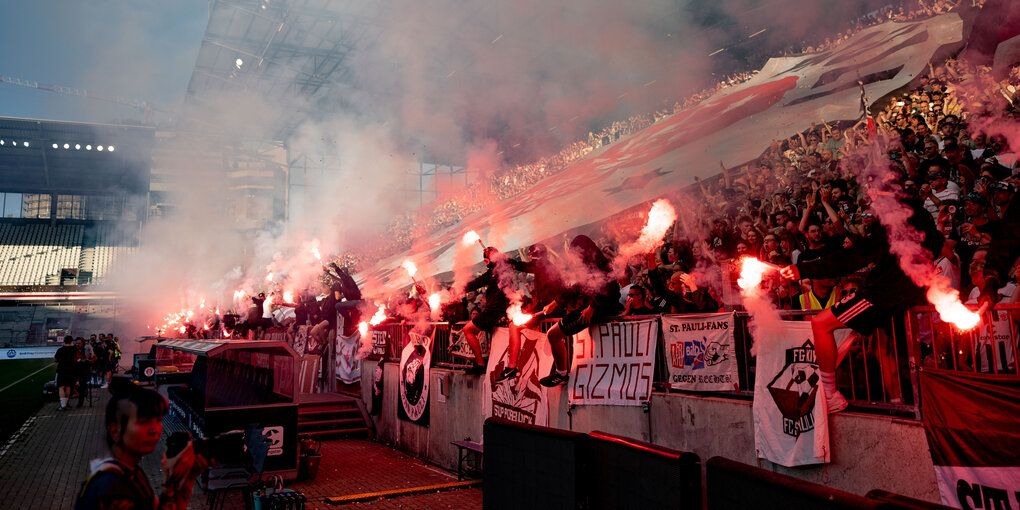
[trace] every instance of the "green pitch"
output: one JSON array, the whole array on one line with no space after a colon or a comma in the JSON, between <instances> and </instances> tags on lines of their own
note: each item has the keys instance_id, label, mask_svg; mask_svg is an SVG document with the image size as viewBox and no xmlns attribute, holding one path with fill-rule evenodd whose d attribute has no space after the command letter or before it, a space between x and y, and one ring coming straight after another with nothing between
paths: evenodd
<instances>
[{"instance_id":1,"label":"green pitch","mask_svg":"<svg viewBox=\"0 0 1020 510\"><path fill-rule=\"evenodd\" d=\"M4 410L0 415L0 448L10 436L20 428L24 421L39 409L43 405L42 390L45 382L53 380L55 376L55 366L52 359L24 359L20 360L0 360L0 409Z\"/></svg>"}]
</instances>

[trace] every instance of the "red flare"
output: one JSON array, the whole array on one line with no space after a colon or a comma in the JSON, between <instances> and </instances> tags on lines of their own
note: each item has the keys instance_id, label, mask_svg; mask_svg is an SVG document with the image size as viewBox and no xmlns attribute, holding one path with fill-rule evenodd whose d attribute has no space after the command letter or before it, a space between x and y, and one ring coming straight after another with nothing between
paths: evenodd
<instances>
[{"instance_id":1,"label":"red flare","mask_svg":"<svg viewBox=\"0 0 1020 510\"><path fill-rule=\"evenodd\" d=\"M385 310L385 306L379 305L377 312L373 316L369 321L370 325L375 326L382 322L386 319Z\"/></svg>"},{"instance_id":2,"label":"red flare","mask_svg":"<svg viewBox=\"0 0 1020 510\"><path fill-rule=\"evenodd\" d=\"M742 259L742 266L739 278L737 282L741 289L748 289L753 288L759 285L765 272L770 269L777 270L777 266L763 262L753 257L746 257Z\"/></svg>"},{"instance_id":3,"label":"red flare","mask_svg":"<svg viewBox=\"0 0 1020 510\"><path fill-rule=\"evenodd\" d=\"M526 323L532 319L532 315L523 313L521 305L519 304L513 304L508 308L507 313L514 325L520 326Z\"/></svg>"}]
</instances>

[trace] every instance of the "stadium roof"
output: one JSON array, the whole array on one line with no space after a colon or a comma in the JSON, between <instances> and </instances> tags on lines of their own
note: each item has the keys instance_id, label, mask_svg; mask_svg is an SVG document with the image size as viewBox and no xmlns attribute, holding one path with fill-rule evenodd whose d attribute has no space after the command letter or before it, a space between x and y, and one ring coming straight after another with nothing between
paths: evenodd
<instances>
[{"instance_id":1,"label":"stadium roof","mask_svg":"<svg viewBox=\"0 0 1020 510\"><path fill-rule=\"evenodd\" d=\"M150 127L51 121L0 117L0 191L31 193L104 194L120 192L145 194L148 190L151 151L155 129Z\"/></svg>"},{"instance_id":2,"label":"stadium roof","mask_svg":"<svg viewBox=\"0 0 1020 510\"><path fill-rule=\"evenodd\" d=\"M292 0L285 3L266 0L211 0L208 24L188 87L186 101L188 113L183 120L190 130L201 132L217 125L215 114L203 117L203 113L213 110L204 106L243 93L251 93L285 105L310 104L328 93L329 89L350 80L352 75L348 62L357 42L368 26L363 16L353 15L349 7L360 2L325 0ZM299 106L279 108L267 135L274 140L283 140L301 118L307 115Z\"/></svg>"}]
</instances>

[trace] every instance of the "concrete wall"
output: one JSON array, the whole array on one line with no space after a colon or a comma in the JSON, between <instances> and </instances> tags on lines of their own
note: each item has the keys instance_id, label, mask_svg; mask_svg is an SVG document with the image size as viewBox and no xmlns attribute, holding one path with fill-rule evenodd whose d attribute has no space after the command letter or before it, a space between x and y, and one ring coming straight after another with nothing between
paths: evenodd
<instances>
[{"instance_id":1,"label":"concrete wall","mask_svg":"<svg viewBox=\"0 0 1020 510\"><path fill-rule=\"evenodd\" d=\"M919 422L859 413L843 412L830 417L831 464L787 469L755 456L752 402L672 393L653 393L647 413L640 407L604 406L580 406L568 411L565 391L561 388L550 389L550 426L581 432L599 430L635 438L678 450L694 452L704 461L714 456L721 456L861 495L872 489L882 489L934 502L939 501L932 463L923 429ZM480 441L482 432L481 378L434 367L430 375L430 423L427 428L397 418L398 392L396 363L386 363L384 370L384 406L377 422L377 436L379 440L420 458L448 469L457 469L457 450L449 441L467 439ZM448 402L439 403L437 378L450 377ZM362 373L373 374L377 362L367 361ZM362 385L365 402L371 403L370 385Z\"/></svg>"}]
</instances>

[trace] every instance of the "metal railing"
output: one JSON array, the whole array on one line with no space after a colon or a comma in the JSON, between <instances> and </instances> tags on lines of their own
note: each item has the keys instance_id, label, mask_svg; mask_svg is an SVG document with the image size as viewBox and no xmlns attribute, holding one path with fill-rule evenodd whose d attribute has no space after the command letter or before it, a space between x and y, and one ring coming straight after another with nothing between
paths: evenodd
<instances>
[{"instance_id":1,"label":"metal railing","mask_svg":"<svg viewBox=\"0 0 1020 510\"><path fill-rule=\"evenodd\" d=\"M942 321L931 306L915 307L903 315L896 316L868 337L851 332L850 337L840 350L837 372L837 387L857 410L906 417L920 418L918 373L921 368L928 367L965 371L1020 374L1020 347L1017 342L1020 317L1020 304L1000 304L988 312L981 325L963 333L950 324ZM734 336L739 383L737 391L711 392L712 395L747 400L753 397L755 380L755 357L750 353L754 340L749 327L749 312L736 311ZM445 368L460 368L470 366L472 360L451 355L448 349L465 323L431 323L435 336L432 352L432 365ZM397 363L415 325L395 323L373 327L374 331L385 332L385 349L373 358ZM668 361L664 351L660 322L654 382L658 391L685 392L669 388L668 381ZM820 311L779 311L783 320L808 320ZM538 328L546 333L559 319L548 319ZM649 319L644 317L617 317L614 321ZM430 334L431 329L418 326L420 334ZM568 354L573 344L567 341Z\"/></svg>"}]
</instances>

